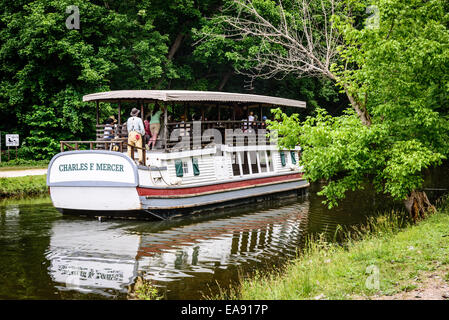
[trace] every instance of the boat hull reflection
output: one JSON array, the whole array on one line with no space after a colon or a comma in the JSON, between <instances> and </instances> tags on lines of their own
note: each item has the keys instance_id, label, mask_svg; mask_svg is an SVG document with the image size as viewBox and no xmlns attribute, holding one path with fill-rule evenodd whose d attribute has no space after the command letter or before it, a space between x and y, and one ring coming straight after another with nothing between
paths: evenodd
<instances>
[{"instance_id":1,"label":"boat hull reflection","mask_svg":"<svg viewBox=\"0 0 449 320\"><path fill-rule=\"evenodd\" d=\"M160 223L157 227L152 223L112 222L84 221L69 219L55 223L47 257L51 262L49 270L53 280L66 290L73 290L119 296L128 292L129 287L139 275L161 287L165 287L169 296L172 287L186 284L192 277L201 278L200 282L214 282L221 272L229 268L249 266L266 261L278 256L287 257L294 257L299 244L303 238L303 232L307 224L308 201L284 207L202 221L192 220ZM194 297L190 293L186 293L186 297Z\"/></svg>"}]
</instances>

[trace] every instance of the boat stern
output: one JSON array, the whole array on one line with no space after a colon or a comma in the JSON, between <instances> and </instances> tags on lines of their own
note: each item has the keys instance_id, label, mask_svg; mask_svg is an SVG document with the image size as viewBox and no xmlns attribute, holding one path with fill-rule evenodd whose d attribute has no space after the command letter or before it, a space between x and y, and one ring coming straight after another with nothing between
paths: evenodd
<instances>
[{"instance_id":1,"label":"boat stern","mask_svg":"<svg viewBox=\"0 0 449 320\"><path fill-rule=\"evenodd\" d=\"M72 151L60 153L53 157L48 168L47 181L52 201L55 207L62 211L74 210L93 211L132 211L141 209L140 199L136 188L139 184L137 167L131 159L122 153L116 152L96 150L87 150L85 151Z\"/></svg>"}]
</instances>

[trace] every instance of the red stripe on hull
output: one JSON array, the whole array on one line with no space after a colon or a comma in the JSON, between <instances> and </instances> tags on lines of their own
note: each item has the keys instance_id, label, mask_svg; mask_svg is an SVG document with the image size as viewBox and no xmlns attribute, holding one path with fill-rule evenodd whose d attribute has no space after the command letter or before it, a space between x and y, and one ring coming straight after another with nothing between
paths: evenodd
<instances>
[{"instance_id":1,"label":"red stripe on hull","mask_svg":"<svg viewBox=\"0 0 449 320\"><path fill-rule=\"evenodd\" d=\"M164 196L197 195L202 193L206 193L216 191L228 191L234 189L245 187L250 187L265 184L277 182L285 182L293 180L301 179L303 175L302 173L296 173L287 175L277 176L262 178L250 179L241 181L229 182L218 184L208 185L196 187L184 188L171 188L161 189L149 188L137 187L137 191L140 196Z\"/></svg>"}]
</instances>

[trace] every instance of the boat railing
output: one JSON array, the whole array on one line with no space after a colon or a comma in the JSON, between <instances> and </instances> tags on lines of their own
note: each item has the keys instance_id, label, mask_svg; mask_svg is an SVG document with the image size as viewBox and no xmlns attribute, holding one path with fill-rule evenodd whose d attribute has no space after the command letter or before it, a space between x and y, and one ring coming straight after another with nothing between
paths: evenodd
<instances>
[{"instance_id":1,"label":"boat railing","mask_svg":"<svg viewBox=\"0 0 449 320\"><path fill-rule=\"evenodd\" d=\"M110 136L122 138L123 137L127 137L127 130L126 125L123 124L119 125L118 124L111 126L112 125L102 124L98 124L100 125L96 125L96 139L99 140L104 139L105 136ZM113 129L106 132L105 131L106 127L110 127Z\"/></svg>"},{"instance_id":2,"label":"boat railing","mask_svg":"<svg viewBox=\"0 0 449 320\"><path fill-rule=\"evenodd\" d=\"M60 141L61 152L67 151L84 150L105 150L123 152L127 148L131 148L131 158L135 161L135 152L142 149L142 164L146 166L146 149L131 145L127 143L127 139L123 138L119 138L117 139L106 140L86 141Z\"/></svg>"},{"instance_id":3,"label":"boat railing","mask_svg":"<svg viewBox=\"0 0 449 320\"><path fill-rule=\"evenodd\" d=\"M167 135L163 139L162 144L166 146L166 149L188 149L203 148L211 143L220 144L229 144L234 146L253 145L266 145L270 144L270 140L267 135L269 132L266 127L265 122L259 121L238 121L226 120L224 121L204 121L167 123L167 130L161 129L162 133Z\"/></svg>"},{"instance_id":4,"label":"boat railing","mask_svg":"<svg viewBox=\"0 0 449 320\"><path fill-rule=\"evenodd\" d=\"M66 151L83 150L102 150L117 151L122 152L126 150L127 138L118 138L116 139L103 139L87 141L60 141L60 151L62 152Z\"/></svg>"},{"instance_id":5,"label":"boat railing","mask_svg":"<svg viewBox=\"0 0 449 320\"><path fill-rule=\"evenodd\" d=\"M126 143L127 147L131 148L131 157L134 161L135 159L135 151L142 150L142 156L141 163L139 164L146 166L146 148L143 147L143 148Z\"/></svg>"},{"instance_id":6,"label":"boat railing","mask_svg":"<svg viewBox=\"0 0 449 320\"><path fill-rule=\"evenodd\" d=\"M161 126L155 146L155 149L170 151L179 151L183 150L203 148L211 144L225 144L233 146L258 145L269 145L271 142L268 136L269 132L264 121L249 121L245 119L240 121L226 120L178 122L172 122ZM128 132L125 124L119 124L112 125L100 124L96 126L96 140L84 141L60 141L61 152L69 150L83 150L87 149L96 150L106 150L123 152L127 151L128 146L127 142Z\"/></svg>"}]
</instances>

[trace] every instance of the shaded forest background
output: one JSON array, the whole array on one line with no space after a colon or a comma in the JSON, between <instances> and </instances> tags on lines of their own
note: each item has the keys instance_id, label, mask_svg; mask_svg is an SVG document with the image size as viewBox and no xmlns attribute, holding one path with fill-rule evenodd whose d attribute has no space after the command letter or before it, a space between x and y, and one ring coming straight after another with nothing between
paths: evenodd
<instances>
[{"instance_id":1,"label":"shaded forest background","mask_svg":"<svg viewBox=\"0 0 449 320\"><path fill-rule=\"evenodd\" d=\"M109 1L66 0L12 1L2 0L0 4L0 132L20 134L22 143L19 153L19 157L31 159L47 159L59 151L59 140L81 140L94 138L95 106L82 102L82 95L102 91L128 89L176 89L222 91L270 95L307 101L308 108L303 114L310 114L318 106L324 107L332 114L339 114L349 103L330 80L321 78L297 78L290 75L281 80L257 80L251 83L249 78L235 71L239 61L235 53L243 54L258 47L254 41L202 41L197 31L211 23L210 17L220 13L226 0L198 0ZM71 15L65 11L69 5L77 5L80 15L80 29L67 29L65 20ZM104 108L100 121L104 120L109 114L108 108ZM124 111L125 118L130 111Z\"/></svg>"}]
</instances>

